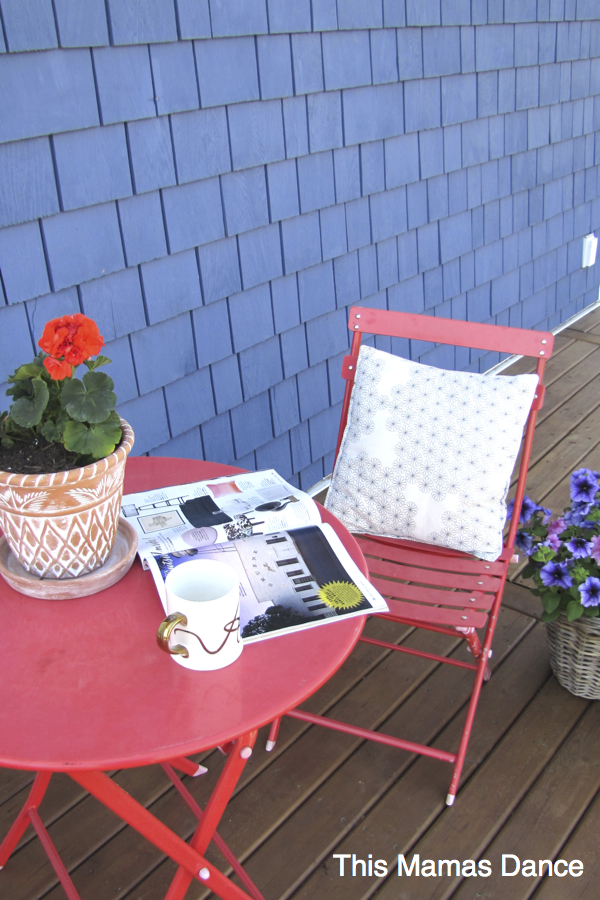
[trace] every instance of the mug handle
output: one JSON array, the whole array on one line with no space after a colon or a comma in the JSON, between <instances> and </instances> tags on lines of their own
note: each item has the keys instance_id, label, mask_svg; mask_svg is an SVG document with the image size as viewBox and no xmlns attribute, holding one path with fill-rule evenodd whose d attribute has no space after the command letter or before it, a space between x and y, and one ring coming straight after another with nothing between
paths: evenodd
<instances>
[{"instance_id":1,"label":"mug handle","mask_svg":"<svg viewBox=\"0 0 600 900\"><path fill-rule=\"evenodd\" d=\"M189 653L186 647L180 644L171 647L169 644L169 638L172 632L177 625L187 626L187 618L183 613L176 612L171 614L160 623L157 634L157 642L160 649L172 655L181 655L185 658L189 658Z\"/></svg>"}]
</instances>

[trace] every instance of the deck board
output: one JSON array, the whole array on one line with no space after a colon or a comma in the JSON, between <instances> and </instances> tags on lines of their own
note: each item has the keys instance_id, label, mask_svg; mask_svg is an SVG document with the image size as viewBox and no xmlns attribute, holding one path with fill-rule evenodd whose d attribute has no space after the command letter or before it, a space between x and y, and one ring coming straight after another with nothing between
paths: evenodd
<instances>
[{"instance_id":1,"label":"deck board","mask_svg":"<svg viewBox=\"0 0 600 900\"><path fill-rule=\"evenodd\" d=\"M597 835L600 827L600 769L596 761L600 726L600 705L571 696L551 676L539 603L519 577L522 565L514 567L496 632L492 680L484 687L457 800L450 810L443 805L451 771L449 765L284 718L276 749L266 754L264 728L219 829L268 900L388 900L429 898L539 900L595 900L600 869ZM460 732L472 676L468 671L362 644L305 708L393 734L454 750ZM175 866L65 776L55 776L40 812L83 900L97 900L117 896L131 900L158 900L164 896ZM555 353L546 366L547 391L533 448L528 494L558 512L569 502L569 475L576 466L600 469L600 347L571 333L556 336ZM0 875L0 896L5 900L64 900L65 894L31 828ZM191 835L195 821L158 766L115 772L114 779L185 838ZM490 858L494 874L489 878L397 878L395 862L398 853L436 859ZM501 853L517 853L522 858L582 858L586 869L580 879L500 877ZM463 643L442 635L429 635L372 619L366 632L422 649L448 651L466 659ZM0 770L0 838L5 834L30 789L32 773ZM387 878L340 876L333 852L386 859L391 867ZM202 806L222 767L222 756L214 751L201 756L210 773L184 782ZM600 310L594 310L574 326L580 331L600 336ZM532 370L531 361L522 358L505 371L509 375ZM200 884L190 886L186 900L200 900L209 895ZM212 848L206 855L226 871L225 864Z\"/></svg>"}]
</instances>

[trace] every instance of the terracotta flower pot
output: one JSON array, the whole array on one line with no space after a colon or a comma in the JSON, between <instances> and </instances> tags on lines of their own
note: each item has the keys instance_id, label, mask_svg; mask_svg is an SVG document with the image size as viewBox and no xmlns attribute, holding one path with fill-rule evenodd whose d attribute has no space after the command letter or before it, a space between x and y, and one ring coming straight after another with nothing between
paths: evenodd
<instances>
[{"instance_id":1,"label":"terracotta flower pot","mask_svg":"<svg viewBox=\"0 0 600 900\"><path fill-rule=\"evenodd\" d=\"M125 462L134 442L133 430L125 420L121 419L123 435L120 444L110 455L91 465L57 473L34 475L15 474L0 470L0 526L14 555L28 572L43 578L66 579L90 573L104 564L115 541L122 497Z\"/></svg>"}]
</instances>

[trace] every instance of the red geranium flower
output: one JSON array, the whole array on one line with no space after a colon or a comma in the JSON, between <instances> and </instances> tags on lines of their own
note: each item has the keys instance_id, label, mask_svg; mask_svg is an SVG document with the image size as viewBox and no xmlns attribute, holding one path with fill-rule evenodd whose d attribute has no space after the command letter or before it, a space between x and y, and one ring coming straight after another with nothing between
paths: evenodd
<instances>
[{"instance_id":1,"label":"red geranium flower","mask_svg":"<svg viewBox=\"0 0 600 900\"><path fill-rule=\"evenodd\" d=\"M53 380L62 380L71 377L72 373L72 366L68 362L55 359L54 357L49 356L44 359L44 365Z\"/></svg>"},{"instance_id":2,"label":"red geranium flower","mask_svg":"<svg viewBox=\"0 0 600 900\"><path fill-rule=\"evenodd\" d=\"M71 375L70 366L76 366L92 356L98 354L104 343L95 322L87 317L79 313L54 319L46 324L42 337L38 342L40 347L54 359L54 363L48 359L44 360L44 365L56 381ZM59 367L55 363L62 357L64 361ZM69 372L66 371L65 364L69 364Z\"/></svg>"}]
</instances>

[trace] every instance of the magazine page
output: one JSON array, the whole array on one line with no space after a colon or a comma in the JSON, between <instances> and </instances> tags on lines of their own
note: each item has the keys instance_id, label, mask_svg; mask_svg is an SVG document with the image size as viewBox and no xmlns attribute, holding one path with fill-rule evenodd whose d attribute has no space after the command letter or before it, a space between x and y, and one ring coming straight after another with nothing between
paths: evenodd
<instances>
[{"instance_id":1,"label":"magazine page","mask_svg":"<svg viewBox=\"0 0 600 900\"><path fill-rule=\"evenodd\" d=\"M152 554L179 553L192 549L227 543L239 538L320 523L321 519L317 504L306 494L283 479L274 469L230 475L204 481L162 488L123 496L121 513L139 534L138 552L143 562Z\"/></svg>"},{"instance_id":2,"label":"magazine page","mask_svg":"<svg viewBox=\"0 0 600 900\"><path fill-rule=\"evenodd\" d=\"M240 584L240 628L243 641L249 643L294 631L336 621L341 617L388 611L386 602L362 574L329 524L319 524L265 534L256 534L240 540L201 546L183 551L151 555L147 560L166 613L165 579L172 569L192 559L218 559L235 568Z\"/></svg>"}]
</instances>

